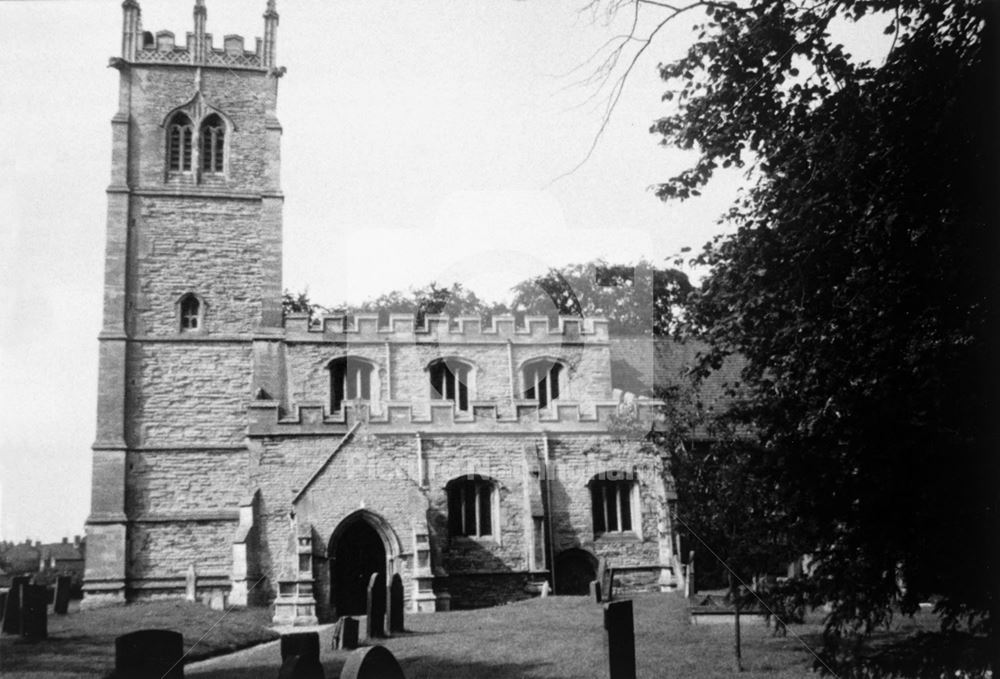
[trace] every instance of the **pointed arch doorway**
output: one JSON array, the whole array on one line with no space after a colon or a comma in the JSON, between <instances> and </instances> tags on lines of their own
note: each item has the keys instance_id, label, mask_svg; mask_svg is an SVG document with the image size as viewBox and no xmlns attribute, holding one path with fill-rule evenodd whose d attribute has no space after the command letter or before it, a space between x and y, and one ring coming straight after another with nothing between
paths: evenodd
<instances>
[{"instance_id":1,"label":"pointed arch doorway","mask_svg":"<svg viewBox=\"0 0 1000 679\"><path fill-rule=\"evenodd\" d=\"M330 603L336 616L366 614L367 586L372 573L381 573L386 583L391 575L390 568L395 552L390 530L381 517L364 510L359 510L344 519L332 533L327 553L330 557Z\"/></svg>"}]
</instances>

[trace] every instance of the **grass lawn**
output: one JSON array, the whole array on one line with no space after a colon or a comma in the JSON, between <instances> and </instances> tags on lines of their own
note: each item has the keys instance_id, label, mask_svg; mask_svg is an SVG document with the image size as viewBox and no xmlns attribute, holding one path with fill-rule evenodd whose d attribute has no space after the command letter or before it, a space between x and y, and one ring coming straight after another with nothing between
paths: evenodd
<instances>
[{"instance_id":1,"label":"grass lawn","mask_svg":"<svg viewBox=\"0 0 1000 679\"><path fill-rule=\"evenodd\" d=\"M114 668L114 640L116 636L145 628L171 629L183 632L186 651L190 651L189 660L205 658L277 638L277 633L268 628L271 616L269 610L260 608L231 611L227 616L200 604L180 601L161 601L74 612L64 616L48 615L48 639L34 642L6 635L0 638L0 675L5 679L20 677L102 677Z\"/></svg>"}]
</instances>

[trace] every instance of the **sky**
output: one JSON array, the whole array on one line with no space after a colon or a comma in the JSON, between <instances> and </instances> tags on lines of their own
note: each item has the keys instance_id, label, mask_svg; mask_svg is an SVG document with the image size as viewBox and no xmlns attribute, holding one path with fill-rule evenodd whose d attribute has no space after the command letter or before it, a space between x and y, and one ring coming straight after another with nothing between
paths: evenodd
<instances>
[{"instance_id":1,"label":"sky","mask_svg":"<svg viewBox=\"0 0 1000 679\"><path fill-rule=\"evenodd\" d=\"M278 116L283 126L284 286L322 303L358 302L395 289L459 282L489 300L506 300L510 286L549 267L599 258L622 264L642 258L659 263L687 246L696 250L722 229L716 220L736 195L740 174L723 174L697 200L664 205L649 188L687 166L691 154L661 146L648 127L667 111L656 65L680 55L691 40L690 20L663 32L635 67L596 149L580 167L601 125L608 91L587 80L604 54L600 46L625 28L628 19L583 12L584 0L279 0L277 62L289 69L279 85ZM89 505L91 456L96 410L97 334L100 326L107 185L110 179L111 118L117 107L118 73L106 65L121 50L120 0L0 0L0 185L0 492L0 538L46 540L82 533ZM208 0L207 28L219 46L223 34L262 35L265 0ZM144 30L173 30L180 44L192 25L192 1L141 0ZM647 9L641 21L654 21L656 8Z\"/></svg>"}]
</instances>

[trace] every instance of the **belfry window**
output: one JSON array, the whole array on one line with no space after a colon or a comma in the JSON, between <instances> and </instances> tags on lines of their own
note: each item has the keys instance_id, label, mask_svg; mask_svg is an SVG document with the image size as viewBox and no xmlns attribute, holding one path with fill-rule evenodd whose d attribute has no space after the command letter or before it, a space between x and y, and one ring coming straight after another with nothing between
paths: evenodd
<instances>
[{"instance_id":1,"label":"belfry window","mask_svg":"<svg viewBox=\"0 0 1000 679\"><path fill-rule=\"evenodd\" d=\"M202 314L203 306L198 297L193 294L187 294L180 299L179 304L180 332L194 332L202 329Z\"/></svg>"},{"instance_id":2,"label":"belfry window","mask_svg":"<svg viewBox=\"0 0 1000 679\"><path fill-rule=\"evenodd\" d=\"M192 166L194 127L189 117L182 113L177 113L171 119L167 127L167 147L168 169L172 172L191 172Z\"/></svg>"},{"instance_id":3,"label":"belfry window","mask_svg":"<svg viewBox=\"0 0 1000 679\"><path fill-rule=\"evenodd\" d=\"M544 408L559 398L562 386L561 381L564 370L562 364L548 359L542 359L533 361L525 365L522 371L524 389L523 394L525 399L538 401L539 407Z\"/></svg>"},{"instance_id":4,"label":"belfry window","mask_svg":"<svg viewBox=\"0 0 1000 679\"><path fill-rule=\"evenodd\" d=\"M631 532L635 523L634 508L637 503L635 497L637 486L625 472L607 472L595 476L590 482L594 535L598 536L608 533L622 533Z\"/></svg>"},{"instance_id":5,"label":"belfry window","mask_svg":"<svg viewBox=\"0 0 1000 679\"><path fill-rule=\"evenodd\" d=\"M368 362L350 357L337 358L329 364L330 373L331 413L340 410L344 402L356 400L372 401L372 377L374 370L374 366Z\"/></svg>"},{"instance_id":6,"label":"belfry window","mask_svg":"<svg viewBox=\"0 0 1000 679\"><path fill-rule=\"evenodd\" d=\"M203 173L213 174L222 173L224 169L225 145L225 125L219 115L211 114L201 123L200 134L201 145L200 149L201 161L201 169Z\"/></svg>"},{"instance_id":7,"label":"belfry window","mask_svg":"<svg viewBox=\"0 0 1000 679\"><path fill-rule=\"evenodd\" d=\"M447 487L448 498L449 528L451 534L474 537L486 537L496 535L494 521L496 514L494 505L496 498L494 483L487 478L476 475L471 475L450 481Z\"/></svg>"},{"instance_id":8,"label":"belfry window","mask_svg":"<svg viewBox=\"0 0 1000 679\"><path fill-rule=\"evenodd\" d=\"M429 366L429 373L432 400L450 400L454 401L456 408L461 411L468 411L469 405L472 369L469 364L453 359L439 359Z\"/></svg>"}]
</instances>

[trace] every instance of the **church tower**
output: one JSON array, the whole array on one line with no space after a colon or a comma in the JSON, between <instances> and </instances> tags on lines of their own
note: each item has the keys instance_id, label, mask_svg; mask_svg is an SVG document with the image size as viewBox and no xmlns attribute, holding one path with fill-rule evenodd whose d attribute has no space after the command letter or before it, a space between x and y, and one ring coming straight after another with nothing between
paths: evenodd
<instances>
[{"instance_id":1,"label":"church tower","mask_svg":"<svg viewBox=\"0 0 1000 679\"><path fill-rule=\"evenodd\" d=\"M218 38L207 32L205 0L195 0L192 29L181 44L172 31L144 32L138 1L124 0L121 55L110 60L121 76L118 109L112 120L112 178L109 186L103 320L100 336L97 434L93 449L92 503L87 525L86 601L91 604L183 592L191 552L197 552L199 581L228 591L232 583L234 537L244 505L249 463L245 440L247 406L255 392L266 388L275 371L265 365L268 348L281 339L282 202L279 171L281 127L276 116L277 85L284 70L275 66L277 15L274 0L266 3L263 38L250 47L239 34Z\"/></svg>"}]
</instances>

